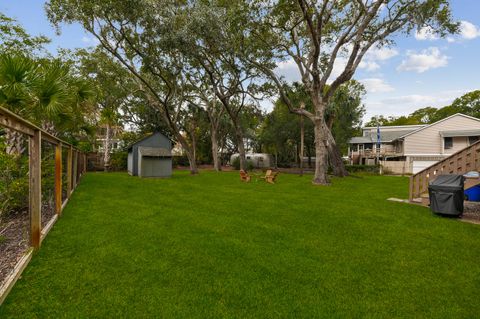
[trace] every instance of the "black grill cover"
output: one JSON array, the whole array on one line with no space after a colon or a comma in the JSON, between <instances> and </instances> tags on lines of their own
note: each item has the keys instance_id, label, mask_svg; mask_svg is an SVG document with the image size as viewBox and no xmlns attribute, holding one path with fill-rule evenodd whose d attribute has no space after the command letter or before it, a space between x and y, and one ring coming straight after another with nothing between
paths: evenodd
<instances>
[{"instance_id":1,"label":"black grill cover","mask_svg":"<svg viewBox=\"0 0 480 319\"><path fill-rule=\"evenodd\" d=\"M464 205L463 207L464 199L464 182L465 178L461 175L439 175L434 181L430 182L429 189L430 207L433 213L458 216L463 213Z\"/></svg>"}]
</instances>

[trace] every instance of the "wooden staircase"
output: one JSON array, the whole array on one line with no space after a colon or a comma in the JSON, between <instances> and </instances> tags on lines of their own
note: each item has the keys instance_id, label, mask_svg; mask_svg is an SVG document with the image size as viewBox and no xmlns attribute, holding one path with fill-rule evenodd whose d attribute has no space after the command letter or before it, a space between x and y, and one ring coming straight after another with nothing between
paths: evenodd
<instances>
[{"instance_id":1,"label":"wooden staircase","mask_svg":"<svg viewBox=\"0 0 480 319\"><path fill-rule=\"evenodd\" d=\"M480 141L479 141L461 150L415 174L410 177L409 196L409 200L411 203L415 203L427 206L429 205L428 189L429 182L434 180L438 175L453 174L464 174L470 171L480 171ZM465 190L480 184L480 178L467 178L464 185Z\"/></svg>"}]
</instances>

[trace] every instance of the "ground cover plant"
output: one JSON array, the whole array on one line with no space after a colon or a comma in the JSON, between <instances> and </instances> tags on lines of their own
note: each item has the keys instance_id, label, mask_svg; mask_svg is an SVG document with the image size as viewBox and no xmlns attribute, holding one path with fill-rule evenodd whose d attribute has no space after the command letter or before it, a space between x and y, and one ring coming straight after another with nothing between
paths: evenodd
<instances>
[{"instance_id":1,"label":"ground cover plant","mask_svg":"<svg viewBox=\"0 0 480 319\"><path fill-rule=\"evenodd\" d=\"M184 172L176 172L171 179L141 179L121 173L90 173L84 177L59 220L0 309L0 318L117 317L233 318L264 317L389 317L475 317L480 311L478 296L480 292L480 226L432 216L427 208L386 201L388 197L407 197L409 179L401 177L367 176L334 179L330 187L311 186L311 176L280 175L275 186L254 179L251 183L240 183L237 172L203 172L196 177Z\"/></svg>"}]
</instances>

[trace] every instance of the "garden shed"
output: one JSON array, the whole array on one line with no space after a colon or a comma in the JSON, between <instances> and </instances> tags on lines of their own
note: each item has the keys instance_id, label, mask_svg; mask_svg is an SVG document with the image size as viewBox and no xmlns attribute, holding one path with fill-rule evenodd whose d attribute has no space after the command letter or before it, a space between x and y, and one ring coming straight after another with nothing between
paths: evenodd
<instances>
[{"instance_id":1,"label":"garden shed","mask_svg":"<svg viewBox=\"0 0 480 319\"><path fill-rule=\"evenodd\" d=\"M172 144L171 140L160 132L156 132L130 145L128 149L128 172L130 175L144 177L170 177L172 174Z\"/></svg>"}]
</instances>

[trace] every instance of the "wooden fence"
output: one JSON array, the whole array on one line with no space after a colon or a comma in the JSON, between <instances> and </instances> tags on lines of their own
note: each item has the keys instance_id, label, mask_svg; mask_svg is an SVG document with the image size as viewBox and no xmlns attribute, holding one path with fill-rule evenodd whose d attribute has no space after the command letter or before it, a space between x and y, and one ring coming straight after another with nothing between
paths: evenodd
<instances>
[{"instance_id":1,"label":"wooden fence","mask_svg":"<svg viewBox=\"0 0 480 319\"><path fill-rule=\"evenodd\" d=\"M411 202L415 199L420 197L424 194L428 192L428 188L429 182L439 175L450 174L464 174L469 171L478 170L480 169L480 141L479 141L455 153L431 166L426 168L410 177L409 198Z\"/></svg>"},{"instance_id":2,"label":"wooden fence","mask_svg":"<svg viewBox=\"0 0 480 319\"><path fill-rule=\"evenodd\" d=\"M30 227L30 240L31 246L35 249L39 248L43 239L61 214L73 191L76 187L81 177L86 170L86 155L70 144L61 140L15 114L0 106L0 126L16 131L23 134L28 137L29 167L29 205ZM42 215L42 192L41 188L42 182L42 162L41 158L42 142L45 141L55 146L55 188L54 192L55 202L55 217L42 229L41 217ZM62 174L63 170L62 165L62 151L65 147L67 150L66 172L67 190L66 198L63 200L62 191Z\"/></svg>"}]
</instances>

